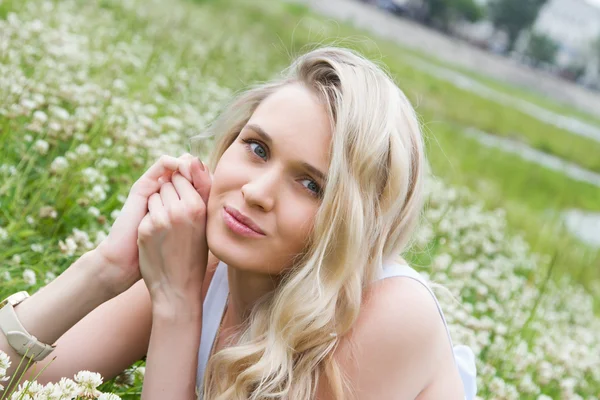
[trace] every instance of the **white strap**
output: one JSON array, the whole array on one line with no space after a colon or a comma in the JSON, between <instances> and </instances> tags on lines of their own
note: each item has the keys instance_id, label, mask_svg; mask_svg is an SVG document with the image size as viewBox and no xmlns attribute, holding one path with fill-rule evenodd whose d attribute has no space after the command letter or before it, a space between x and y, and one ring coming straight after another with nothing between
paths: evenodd
<instances>
[{"instance_id":1,"label":"white strap","mask_svg":"<svg viewBox=\"0 0 600 400\"><path fill-rule=\"evenodd\" d=\"M219 262L208 289L206 297L203 304L202 327L199 351L198 356L198 363L196 387L202 394L204 375L217 330L220 322L227 298L228 290L227 271L227 267L224 263Z\"/></svg>"}]
</instances>

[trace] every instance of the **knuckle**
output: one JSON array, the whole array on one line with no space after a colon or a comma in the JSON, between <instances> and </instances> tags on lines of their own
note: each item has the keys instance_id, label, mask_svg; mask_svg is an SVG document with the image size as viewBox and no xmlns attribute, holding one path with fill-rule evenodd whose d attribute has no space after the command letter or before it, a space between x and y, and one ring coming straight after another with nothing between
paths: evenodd
<instances>
[{"instance_id":1,"label":"knuckle","mask_svg":"<svg viewBox=\"0 0 600 400\"><path fill-rule=\"evenodd\" d=\"M188 207L190 216L195 219L201 218L205 216L206 216L206 206L202 200L201 199L191 203Z\"/></svg>"}]
</instances>

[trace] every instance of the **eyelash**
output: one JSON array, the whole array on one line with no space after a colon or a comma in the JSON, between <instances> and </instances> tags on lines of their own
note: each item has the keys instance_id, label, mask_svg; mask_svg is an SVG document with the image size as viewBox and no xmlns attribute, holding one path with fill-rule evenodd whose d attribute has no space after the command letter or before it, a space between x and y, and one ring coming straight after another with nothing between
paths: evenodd
<instances>
[{"instance_id":1,"label":"eyelash","mask_svg":"<svg viewBox=\"0 0 600 400\"><path fill-rule=\"evenodd\" d=\"M242 139L242 142L244 142L246 151L252 156L261 158L263 161L264 159L256 154L252 149L250 145L252 144L256 144L262 147L265 151L267 158L269 154L268 147L261 142L253 139ZM311 178L306 178L314 183L317 187L317 191L313 191L309 189L303 185L308 192L315 197L319 198L322 197L322 189L318 183Z\"/></svg>"}]
</instances>

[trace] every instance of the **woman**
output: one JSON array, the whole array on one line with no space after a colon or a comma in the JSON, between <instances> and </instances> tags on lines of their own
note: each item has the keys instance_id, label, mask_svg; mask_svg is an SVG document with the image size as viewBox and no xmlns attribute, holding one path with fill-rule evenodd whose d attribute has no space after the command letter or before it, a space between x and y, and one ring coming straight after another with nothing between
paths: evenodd
<instances>
[{"instance_id":1,"label":"woman","mask_svg":"<svg viewBox=\"0 0 600 400\"><path fill-rule=\"evenodd\" d=\"M14 309L26 329L44 344L56 341L55 360L44 374L50 381L84 366L109 378L145 354L147 362L142 398L192 398L195 389L205 399L474 399L474 362L468 348L453 348L439 304L423 280L397 256L406 246L421 211L424 158L422 137L414 110L390 77L380 68L351 50L325 47L299 57L279 80L256 86L241 94L209 128L216 140L209 169L189 154L178 159L163 157L136 182L107 239L95 250L86 254L56 280ZM84 362L76 349L93 351ZM0 348L5 351L11 347L0 340ZM203 136L191 139L196 146Z\"/></svg>"}]
</instances>

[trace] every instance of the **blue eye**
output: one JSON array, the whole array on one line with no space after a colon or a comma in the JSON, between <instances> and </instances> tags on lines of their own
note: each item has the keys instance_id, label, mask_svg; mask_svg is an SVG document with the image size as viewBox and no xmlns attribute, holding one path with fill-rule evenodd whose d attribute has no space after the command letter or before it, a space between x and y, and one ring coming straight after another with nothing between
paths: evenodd
<instances>
[{"instance_id":1,"label":"blue eye","mask_svg":"<svg viewBox=\"0 0 600 400\"><path fill-rule=\"evenodd\" d=\"M318 197L322 195L322 190L318 184L314 181L311 179L303 179L303 181L309 181L308 185L302 185L304 186L313 194Z\"/></svg>"},{"instance_id":2,"label":"blue eye","mask_svg":"<svg viewBox=\"0 0 600 400\"><path fill-rule=\"evenodd\" d=\"M242 142L244 142L247 150L251 153L258 156L264 160L266 160L266 159L268 155L267 151L263 145L257 141L249 139L242 139Z\"/></svg>"}]
</instances>

